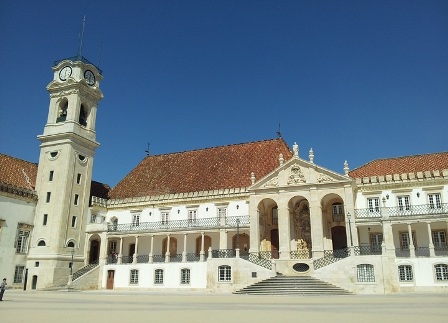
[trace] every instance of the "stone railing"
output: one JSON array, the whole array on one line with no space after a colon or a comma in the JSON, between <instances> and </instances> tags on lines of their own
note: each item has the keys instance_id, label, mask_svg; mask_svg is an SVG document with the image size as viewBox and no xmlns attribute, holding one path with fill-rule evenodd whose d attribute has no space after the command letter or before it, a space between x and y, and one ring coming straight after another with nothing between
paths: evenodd
<instances>
[{"instance_id":1,"label":"stone railing","mask_svg":"<svg viewBox=\"0 0 448 323\"><path fill-rule=\"evenodd\" d=\"M430 204L414 205L394 207L378 207L359 209L354 210L356 220L357 219L368 219L383 218L387 217L392 218L404 217L425 216L439 216L443 215L448 216L448 203L443 204Z\"/></svg>"}]
</instances>

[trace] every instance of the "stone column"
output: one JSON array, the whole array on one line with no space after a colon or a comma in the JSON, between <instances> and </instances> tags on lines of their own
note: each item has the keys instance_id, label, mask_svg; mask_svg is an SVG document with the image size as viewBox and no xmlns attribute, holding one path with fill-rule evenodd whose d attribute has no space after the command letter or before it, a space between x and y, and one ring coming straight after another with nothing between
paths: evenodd
<instances>
[{"instance_id":1,"label":"stone column","mask_svg":"<svg viewBox=\"0 0 448 323\"><path fill-rule=\"evenodd\" d=\"M227 244L228 244L228 240L227 231L226 229L220 229L220 238L219 249L228 249Z\"/></svg>"},{"instance_id":2,"label":"stone column","mask_svg":"<svg viewBox=\"0 0 448 323\"><path fill-rule=\"evenodd\" d=\"M170 234L167 234L167 241L165 257L165 262L170 262Z\"/></svg>"},{"instance_id":3,"label":"stone column","mask_svg":"<svg viewBox=\"0 0 448 323\"><path fill-rule=\"evenodd\" d=\"M182 262L187 262L187 233L185 233L184 236L184 247L182 255Z\"/></svg>"},{"instance_id":4,"label":"stone column","mask_svg":"<svg viewBox=\"0 0 448 323\"><path fill-rule=\"evenodd\" d=\"M120 238L120 244L119 253L118 260L118 264L122 264L122 260L123 246L123 238Z\"/></svg>"},{"instance_id":5,"label":"stone column","mask_svg":"<svg viewBox=\"0 0 448 323\"><path fill-rule=\"evenodd\" d=\"M280 205L282 206L278 206L278 221L279 241L279 245L280 259L290 259L290 222L289 211L285 204Z\"/></svg>"},{"instance_id":6,"label":"stone column","mask_svg":"<svg viewBox=\"0 0 448 323\"><path fill-rule=\"evenodd\" d=\"M391 257L395 257L395 249L392 225L390 221L383 221L383 231L382 250L382 254Z\"/></svg>"},{"instance_id":7,"label":"stone column","mask_svg":"<svg viewBox=\"0 0 448 323\"><path fill-rule=\"evenodd\" d=\"M136 264L137 263L138 253L138 248L139 236L136 236L135 239L135 251L133 257L133 264Z\"/></svg>"},{"instance_id":8,"label":"stone column","mask_svg":"<svg viewBox=\"0 0 448 323\"><path fill-rule=\"evenodd\" d=\"M200 257L200 261L205 261L205 257L204 244L204 232L201 232L201 244Z\"/></svg>"},{"instance_id":9,"label":"stone column","mask_svg":"<svg viewBox=\"0 0 448 323\"><path fill-rule=\"evenodd\" d=\"M429 245L428 243L430 257L435 257L435 250L432 237L432 232L430 222L426 222L427 226L428 237Z\"/></svg>"},{"instance_id":10,"label":"stone column","mask_svg":"<svg viewBox=\"0 0 448 323\"><path fill-rule=\"evenodd\" d=\"M149 256L148 263L153 263L153 256L154 240L154 235L151 235L150 250Z\"/></svg>"},{"instance_id":11,"label":"stone column","mask_svg":"<svg viewBox=\"0 0 448 323\"><path fill-rule=\"evenodd\" d=\"M413 242L412 231L411 224L409 223L407 223L408 230L409 242L409 246L410 256L411 258L415 258L415 247Z\"/></svg>"},{"instance_id":12,"label":"stone column","mask_svg":"<svg viewBox=\"0 0 448 323\"><path fill-rule=\"evenodd\" d=\"M100 250L99 264L100 266L103 265L107 264L108 252L107 254L108 240L105 232L104 232L100 234L101 241Z\"/></svg>"},{"instance_id":13,"label":"stone column","mask_svg":"<svg viewBox=\"0 0 448 323\"><path fill-rule=\"evenodd\" d=\"M320 258L324 256L323 241L323 235L322 210L317 196L317 192L316 188L310 188L310 199L309 203L310 219L311 226L312 246L312 252L313 258Z\"/></svg>"},{"instance_id":14,"label":"stone column","mask_svg":"<svg viewBox=\"0 0 448 323\"><path fill-rule=\"evenodd\" d=\"M250 252L258 253L260 249L260 216L258 208L258 202L254 197L250 197L249 211L250 219Z\"/></svg>"}]
</instances>

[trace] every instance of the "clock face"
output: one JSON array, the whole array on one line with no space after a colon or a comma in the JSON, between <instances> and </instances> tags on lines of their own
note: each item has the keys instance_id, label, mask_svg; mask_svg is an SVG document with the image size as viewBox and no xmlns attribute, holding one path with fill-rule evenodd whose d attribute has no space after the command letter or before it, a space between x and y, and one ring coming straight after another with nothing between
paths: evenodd
<instances>
[{"instance_id":1,"label":"clock face","mask_svg":"<svg viewBox=\"0 0 448 323\"><path fill-rule=\"evenodd\" d=\"M95 76L93 72L89 70L86 70L84 74L84 77L89 85L94 85L95 83Z\"/></svg>"},{"instance_id":2,"label":"clock face","mask_svg":"<svg viewBox=\"0 0 448 323\"><path fill-rule=\"evenodd\" d=\"M65 81L71 76L72 72L72 68L70 66L66 66L62 68L59 73L59 77L61 81Z\"/></svg>"}]
</instances>

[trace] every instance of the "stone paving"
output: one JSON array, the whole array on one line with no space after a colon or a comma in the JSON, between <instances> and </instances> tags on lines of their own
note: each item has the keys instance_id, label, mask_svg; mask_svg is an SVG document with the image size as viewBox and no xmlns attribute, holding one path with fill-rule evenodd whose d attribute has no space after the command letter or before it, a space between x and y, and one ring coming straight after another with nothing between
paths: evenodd
<instances>
[{"instance_id":1,"label":"stone paving","mask_svg":"<svg viewBox=\"0 0 448 323\"><path fill-rule=\"evenodd\" d=\"M0 322L65 322L92 322L96 323L109 322L193 322L197 323L206 322L218 323L223 322L274 322L278 323L289 322L359 322L364 323L411 322L448 322L448 294L416 294L382 295L332 296L314 296L310 297L290 296L263 296L241 295L174 292L124 291L64 291L54 292L7 290L4 296L4 301L0 303Z\"/></svg>"}]
</instances>

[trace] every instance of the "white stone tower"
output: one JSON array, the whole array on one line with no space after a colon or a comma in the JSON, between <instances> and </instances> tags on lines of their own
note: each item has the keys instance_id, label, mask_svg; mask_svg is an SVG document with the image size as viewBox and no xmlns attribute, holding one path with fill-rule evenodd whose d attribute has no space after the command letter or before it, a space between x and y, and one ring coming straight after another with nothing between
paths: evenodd
<instances>
[{"instance_id":1,"label":"white stone tower","mask_svg":"<svg viewBox=\"0 0 448 323\"><path fill-rule=\"evenodd\" d=\"M43 134L37 137L41 141L39 164L36 185L38 200L35 212L35 218L27 265L28 273L28 285L32 290L67 284L70 273L84 266L84 245L86 222L88 212L94 153L99 144L96 140L95 126L98 103L104 96L98 86L102 78L101 70L80 55L56 62L53 67L54 77L47 87L50 94L50 100L48 117Z\"/></svg>"}]
</instances>

